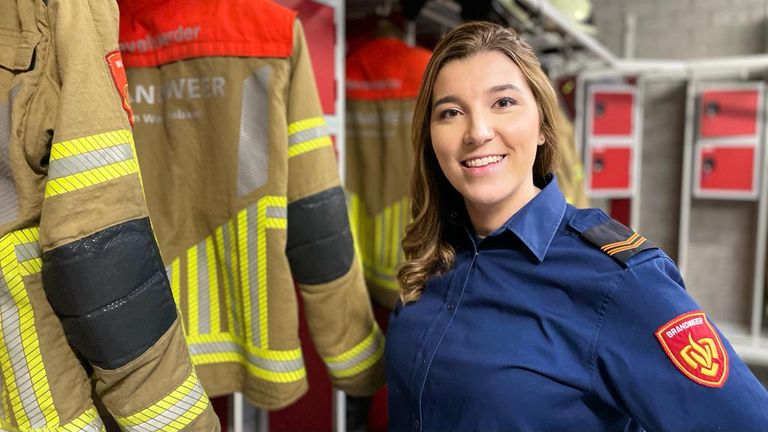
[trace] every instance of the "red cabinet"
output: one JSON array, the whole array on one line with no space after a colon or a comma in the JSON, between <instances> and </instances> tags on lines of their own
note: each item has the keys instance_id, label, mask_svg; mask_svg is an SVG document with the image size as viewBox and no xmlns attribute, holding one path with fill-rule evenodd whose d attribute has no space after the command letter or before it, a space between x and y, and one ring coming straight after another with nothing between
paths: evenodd
<instances>
[{"instance_id":1,"label":"red cabinet","mask_svg":"<svg viewBox=\"0 0 768 432\"><path fill-rule=\"evenodd\" d=\"M702 92L699 109L700 123L700 138L707 138L737 136L752 136L757 133L758 113L758 103L759 95L757 89L745 89L741 90L707 90Z\"/></svg>"},{"instance_id":2,"label":"red cabinet","mask_svg":"<svg viewBox=\"0 0 768 432\"><path fill-rule=\"evenodd\" d=\"M591 134L594 136L613 136L617 135L628 136L632 134L634 93L628 90L604 90L592 92L592 105L591 109L592 119L592 125Z\"/></svg>"},{"instance_id":3,"label":"red cabinet","mask_svg":"<svg viewBox=\"0 0 768 432\"><path fill-rule=\"evenodd\" d=\"M593 147L591 152L590 165L590 188L594 190L599 190L620 192L628 190L631 184L632 160L632 148L624 146L617 147Z\"/></svg>"},{"instance_id":4,"label":"red cabinet","mask_svg":"<svg viewBox=\"0 0 768 432\"><path fill-rule=\"evenodd\" d=\"M585 146L587 185L589 195L593 197L612 198L630 198L634 192L635 178L634 167L635 147L639 139L639 130L636 88L623 82L613 84L596 84L587 88L587 121Z\"/></svg>"},{"instance_id":5,"label":"red cabinet","mask_svg":"<svg viewBox=\"0 0 768 432\"><path fill-rule=\"evenodd\" d=\"M706 192L719 193L751 194L756 188L756 148L752 145L739 146L739 145L718 146L702 145L697 159L698 183L699 195Z\"/></svg>"},{"instance_id":6,"label":"red cabinet","mask_svg":"<svg viewBox=\"0 0 768 432\"><path fill-rule=\"evenodd\" d=\"M698 101L696 135L694 146L695 153L693 195L698 198L721 199L756 199L758 195L760 150L762 146L763 122L762 118L764 85L761 81L750 83L736 83L708 84L697 89Z\"/></svg>"}]
</instances>

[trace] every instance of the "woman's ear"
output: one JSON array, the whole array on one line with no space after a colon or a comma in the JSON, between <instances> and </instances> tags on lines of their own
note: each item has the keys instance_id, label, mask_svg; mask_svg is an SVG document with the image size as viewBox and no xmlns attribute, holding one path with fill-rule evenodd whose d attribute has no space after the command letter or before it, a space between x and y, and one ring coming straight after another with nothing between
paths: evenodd
<instances>
[{"instance_id":1,"label":"woman's ear","mask_svg":"<svg viewBox=\"0 0 768 432\"><path fill-rule=\"evenodd\" d=\"M539 138L538 140L538 144L539 146L544 144L545 142L545 138L544 134L540 132Z\"/></svg>"}]
</instances>

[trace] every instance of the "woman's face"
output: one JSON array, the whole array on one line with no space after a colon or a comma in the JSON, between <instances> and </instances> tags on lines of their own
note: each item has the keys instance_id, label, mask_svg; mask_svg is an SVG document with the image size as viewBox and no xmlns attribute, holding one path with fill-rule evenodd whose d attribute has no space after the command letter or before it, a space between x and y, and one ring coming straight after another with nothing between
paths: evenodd
<instances>
[{"instance_id":1,"label":"woman's face","mask_svg":"<svg viewBox=\"0 0 768 432\"><path fill-rule=\"evenodd\" d=\"M485 51L467 58L447 62L439 72L434 85L430 128L433 148L440 166L447 179L462 195L471 216L488 212L505 216L501 223L536 195L537 190L533 184L532 169L538 144L543 143L537 104L524 76L516 64L504 54L494 51Z\"/></svg>"}]
</instances>

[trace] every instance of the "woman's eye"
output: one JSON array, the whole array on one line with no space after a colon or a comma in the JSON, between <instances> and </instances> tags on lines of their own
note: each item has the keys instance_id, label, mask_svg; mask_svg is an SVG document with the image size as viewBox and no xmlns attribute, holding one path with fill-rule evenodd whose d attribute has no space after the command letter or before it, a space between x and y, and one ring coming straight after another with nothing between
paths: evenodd
<instances>
[{"instance_id":1,"label":"woman's eye","mask_svg":"<svg viewBox=\"0 0 768 432\"><path fill-rule=\"evenodd\" d=\"M516 104L515 100L511 98L506 97L497 100L495 105L500 108L507 108L512 106Z\"/></svg>"},{"instance_id":2,"label":"woman's eye","mask_svg":"<svg viewBox=\"0 0 768 432\"><path fill-rule=\"evenodd\" d=\"M442 112L440 116L441 118L446 119L454 117L458 115L459 115L459 111L455 109L447 109L443 111Z\"/></svg>"}]
</instances>

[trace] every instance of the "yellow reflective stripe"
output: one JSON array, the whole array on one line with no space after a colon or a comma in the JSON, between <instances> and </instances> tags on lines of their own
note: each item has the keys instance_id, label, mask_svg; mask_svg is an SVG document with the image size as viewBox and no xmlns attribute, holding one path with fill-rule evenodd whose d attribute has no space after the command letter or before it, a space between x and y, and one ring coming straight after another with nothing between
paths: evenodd
<instances>
[{"instance_id":1,"label":"yellow reflective stripe","mask_svg":"<svg viewBox=\"0 0 768 432\"><path fill-rule=\"evenodd\" d=\"M170 281L172 293L174 300L177 305L180 305L180 258L175 258L171 264L171 274Z\"/></svg>"},{"instance_id":2,"label":"yellow reflective stripe","mask_svg":"<svg viewBox=\"0 0 768 432\"><path fill-rule=\"evenodd\" d=\"M51 428L54 430L61 432L97 432L105 430L104 426L95 407L91 407L85 411L79 416L67 424L63 425L58 428Z\"/></svg>"},{"instance_id":3,"label":"yellow reflective stripe","mask_svg":"<svg viewBox=\"0 0 768 432\"><path fill-rule=\"evenodd\" d=\"M288 126L288 134L291 135L312 128L325 125L325 121L324 117L320 116L321 117L315 117L290 123Z\"/></svg>"},{"instance_id":4,"label":"yellow reflective stripe","mask_svg":"<svg viewBox=\"0 0 768 432\"><path fill-rule=\"evenodd\" d=\"M20 267L19 269L22 277L23 277L38 273L41 271L42 263L42 258L37 258L32 260L24 261L19 263Z\"/></svg>"},{"instance_id":5,"label":"yellow reflective stripe","mask_svg":"<svg viewBox=\"0 0 768 432\"><path fill-rule=\"evenodd\" d=\"M127 175L131 174L138 173L138 165L135 159L119 162L106 166L51 180L46 183L45 196L50 197L69 192L75 191Z\"/></svg>"},{"instance_id":6,"label":"yellow reflective stripe","mask_svg":"<svg viewBox=\"0 0 768 432\"><path fill-rule=\"evenodd\" d=\"M248 225L248 214L249 210L247 208L238 212L237 217L237 239L240 275L241 293L243 307L244 332L249 344L254 340L253 319L251 312L253 310L251 302L250 266L249 265L251 252L248 247L249 236Z\"/></svg>"},{"instance_id":7,"label":"yellow reflective stripe","mask_svg":"<svg viewBox=\"0 0 768 432\"><path fill-rule=\"evenodd\" d=\"M187 249L187 315L188 323L187 331L190 336L199 334L199 313L198 290L197 245Z\"/></svg>"},{"instance_id":8,"label":"yellow reflective stripe","mask_svg":"<svg viewBox=\"0 0 768 432\"><path fill-rule=\"evenodd\" d=\"M267 381L279 383L295 382L304 379L306 376L301 349L285 350L269 350L251 346L247 346L238 338L229 333L224 333L216 335L204 335L188 338L188 343L192 359L196 365L207 364L215 364L228 362L239 363L246 367L250 374Z\"/></svg>"},{"instance_id":9,"label":"yellow reflective stripe","mask_svg":"<svg viewBox=\"0 0 768 432\"><path fill-rule=\"evenodd\" d=\"M332 142L329 136L324 136L317 138L313 139L288 147L288 158L293 157L314 150L325 147L332 146Z\"/></svg>"},{"instance_id":10,"label":"yellow reflective stripe","mask_svg":"<svg viewBox=\"0 0 768 432\"><path fill-rule=\"evenodd\" d=\"M267 218L267 207L287 208L287 197L266 196L259 199L257 206L257 228L258 232L257 236L258 240L257 244L258 272L258 291L259 325L261 347L265 348L269 347L267 287L267 263L266 228L287 228L287 220L284 218ZM279 221L283 221L281 226Z\"/></svg>"},{"instance_id":11,"label":"yellow reflective stripe","mask_svg":"<svg viewBox=\"0 0 768 432\"><path fill-rule=\"evenodd\" d=\"M152 405L126 417L114 417L123 430L130 432L147 432L160 430L170 432L180 431L193 422L209 405L209 401L196 375L193 371L182 384L166 396Z\"/></svg>"},{"instance_id":12,"label":"yellow reflective stripe","mask_svg":"<svg viewBox=\"0 0 768 432\"><path fill-rule=\"evenodd\" d=\"M130 159L86 170L62 177L51 179L46 183L45 196L50 197L77 190L130 174L138 173L138 165L135 158L136 154L131 132L123 129L75 139L53 143L49 163L55 166L58 160L119 146L121 148L127 144L130 146L132 154Z\"/></svg>"},{"instance_id":13,"label":"yellow reflective stripe","mask_svg":"<svg viewBox=\"0 0 768 432\"><path fill-rule=\"evenodd\" d=\"M328 357L324 357L324 361L328 367L331 375L337 378L342 378L352 376L361 372L367 369L377 362L382 356L384 352L384 339L377 325L374 324L372 331L365 339L349 350L336 356Z\"/></svg>"},{"instance_id":14,"label":"yellow reflective stripe","mask_svg":"<svg viewBox=\"0 0 768 432\"><path fill-rule=\"evenodd\" d=\"M130 131L122 129L75 139L53 143L50 155L50 161L54 160L86 153L96 150L104 149L113 146L132 142L132 135Z\"/></svg>"},{"instance_id":15,"label":"yellow reflective stripe","mask_svg":"<svg viewBox=\"0 0 768 432\"><path fill-rule=\"evenodd\" d=\"M235 318L233 311L233 306L235 303L231 297L232 291L230 280L232 267L228 260L229 252L225 246L224 235L224 230L227 224L216 228L214 233L216 254L219 258L218 262L222 276L223 294L224 298L227 327L232 334L240 334L236 329Z\"/></svg>"},{"instance_id":16,"label":"yellow reflective stripe","mask_svg":"<svg viewBox=\"0 0 768 432\"><path fill-rule=\"evenodd\" d=\"M348 214L351 232L353 239L353 244L355 255L362 261L363 260L360 247L361 238L360 237L359 226L360 221L358 217L359 208L359 198L354 194L348 192L347 194Z\"/></svg>"},{"instance_id":17,"label":"yellow reflective stripe","mask_svg":"<svg viewBox=\"0 0 768 432\"><path fill-rule=\"evenodd\" d=\"M21 429L43 428L59 423L59 416L53 403L46 372L42 360L34 319L34 312L25 287L16 254L15 245L37 241L39 233L37 227L9 233L0 239L0 322L2 326L0 333L0 362L14 417Z\"/></svg>"},{"instance_id":18,"label":"yellow reflective stripe","mask_svg":"<svg viewBox=\"0 0 768 432\"><path fill-rule=\"evenodd\" d=\"M231 287L232 293L234 300L234 317L238 325L244 322L243 311L240 307L243 303L239 281L238 277L240 269L238 250L238 245L234 222L228 222L227 226L229 234L230 256L230 266L233 276L232 280L233 284ZM241 333L237 333L243 335L244 333L241 328Z\"/></svg>"},{"instance_id":19,"label":"yellow reflective stripe","mask_svg":"<svg viewBox=\"0 0 768 432\"><path fill-rule=\"evenodd\" d=\"M388 258L389 266L397 266L398 262L397 263L398 250L400 246L400 226L401 228L400 219L400 202L396 201L391 207L390 236L388 243L389 249L389 254Z\"/></svg>"},{"instance_id":20,"label":"yellow reflective stripe","mask_svg":"<svg viewBox=\"0 0 768 432\"><path fill-rule=\"evenodd\" d=\"M220 333L220 311L219 296L218 275L216 263L213 238L209 237L205 241L205 247L207 263L208 276L209 286L208 285L209 295L208 297L209 301L209 329L210 333Z\"/></svg>"}]
</instances>

